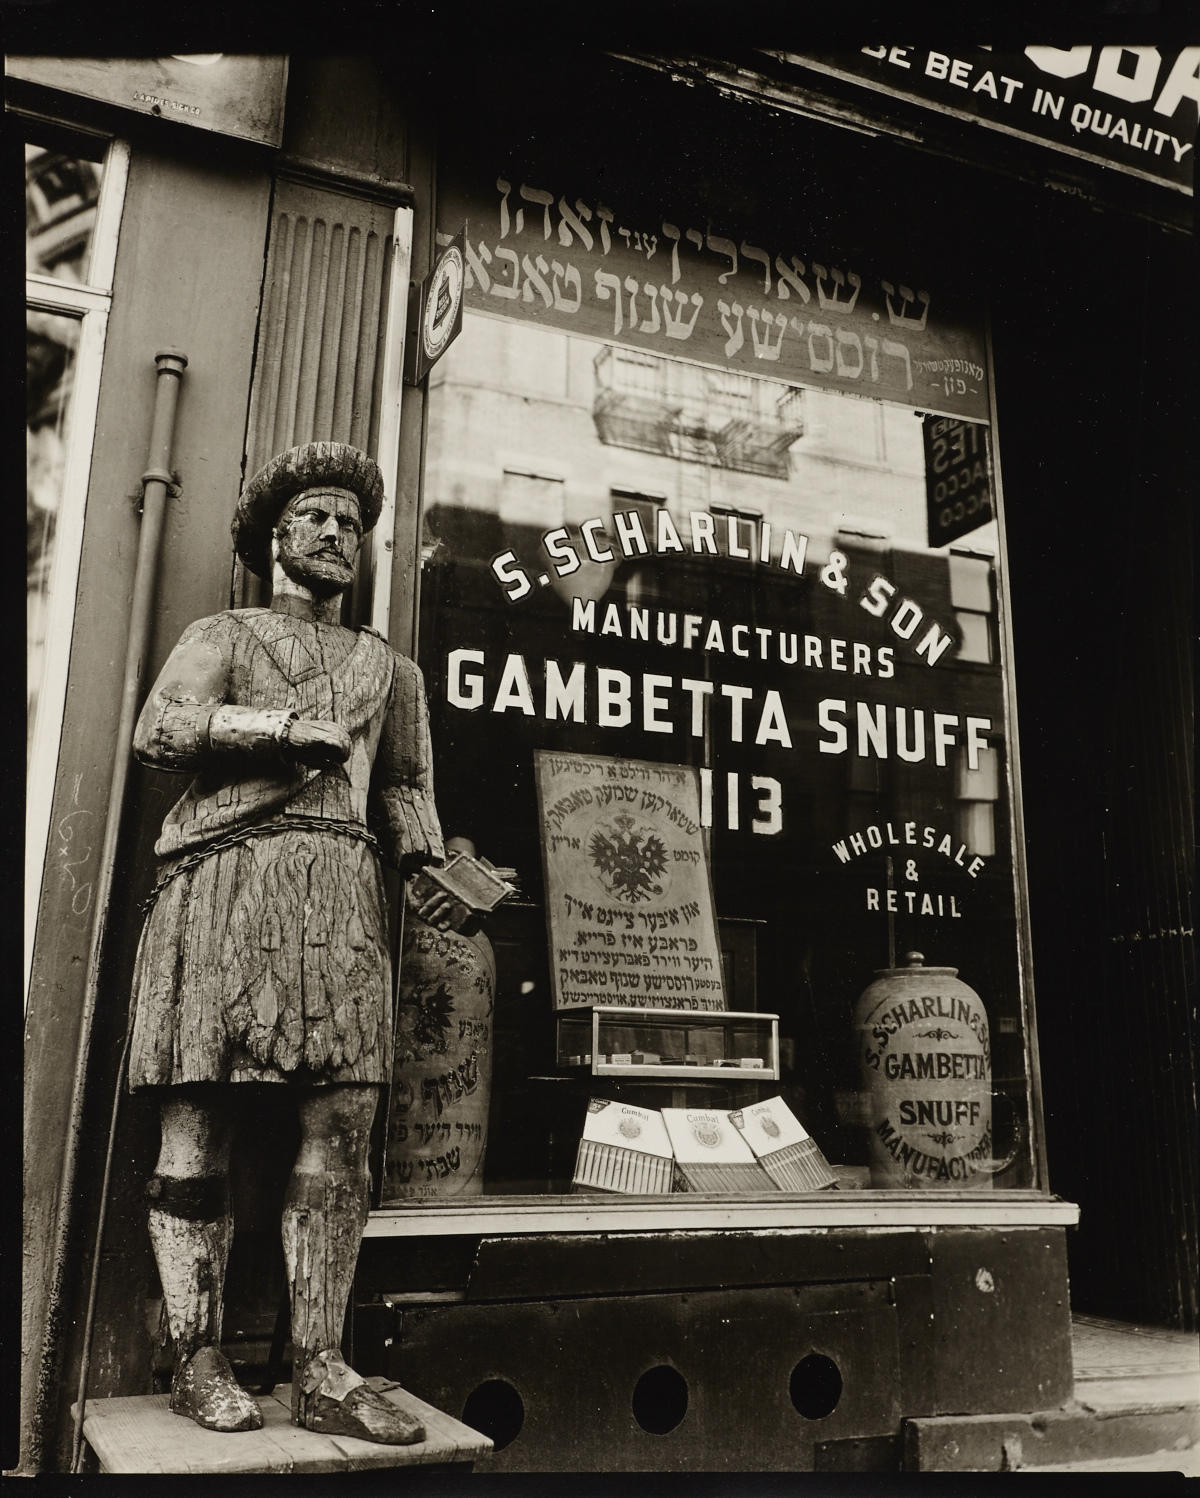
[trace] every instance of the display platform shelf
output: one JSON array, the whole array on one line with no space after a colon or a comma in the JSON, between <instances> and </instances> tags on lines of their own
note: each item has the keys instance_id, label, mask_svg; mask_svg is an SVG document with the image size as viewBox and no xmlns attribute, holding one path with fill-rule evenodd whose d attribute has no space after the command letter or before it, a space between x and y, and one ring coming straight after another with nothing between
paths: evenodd
<instances>
[{"instance_id":1,"label":"display platform shelf","mask_svg":"<svg viewBox=\"0 0 1200 1498\"><path fill-rule=\"evenodd\" d=\"M405 1446L381 1445L351 1437L313 1432L292 1425L290 1418L290 1385L282 1384L266 1395L256 1396L264 1419L263 1429L230 1434L209 1431L170 1411L168 1394L89 1400L82 1430L102 1473L181 1474L327 1473L389 1468L412 1468L468 1470L492 1451L491 1440L400 1388L383 1389L385 1396L422 1421L426 1430L426 1441Z\"/></svg>"},{"instance_id":2,"label":"display platform shelf","mask_svg":"<svg viewBox=\"0 0 1200 1498\"><path fill-rule=\"evenodd\" d=\"M606 1077L675 1082L705 1079L775 1081L779 1079L778 1015L758 1012L681 1010L655 1007L595 1006L559 1010L557 1017L557 1058L559 1067Z\"/></svg>"}]
</instances>

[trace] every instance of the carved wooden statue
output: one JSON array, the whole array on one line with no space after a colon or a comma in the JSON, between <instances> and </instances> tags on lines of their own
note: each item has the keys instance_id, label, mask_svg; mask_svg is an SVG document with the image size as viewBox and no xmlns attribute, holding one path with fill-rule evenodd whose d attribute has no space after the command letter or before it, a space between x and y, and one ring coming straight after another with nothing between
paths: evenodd
<instances>
[{"instance_id":1,"label":"carved wooden statue","mask_svg":"<svg viewBox=\"0 0 1200 1498\"><path fill-rule=\"evenodd\" d=\"M391 1065L391 975L380 854L406 874L445 856L433 796L426 706L420 671L371 630L343 628L338 611L362 538L381 513L383 478L370 457L341 443L317 442L288 450L268 463L244 489L233 523L236 550L249 568L272 579L272 606L222 612L191 624L169 657L136 725L135 753L146 764L195 777L164 823L156 851L164 859L136 961L130 1088L152 1088L161 1098L162 1149L148 1189L150 1231L176 1354L170 1408L213 1430L248 1430L262 1425L258 1405L238 1384L219 1346L224 1274L232 1233L228 1180L232 1130L231 1083L276 1083L294 1090L302 1139L286 1194L281 1234L291 1289L294 1423L390 1444L422 1440L423 1429L347 1367L340 1352L341 1333L368 1204L368 1142L376 1105ZM455 916L442 894L423 907L422 916L445 929Z\"/></svg>"}]
</instances>

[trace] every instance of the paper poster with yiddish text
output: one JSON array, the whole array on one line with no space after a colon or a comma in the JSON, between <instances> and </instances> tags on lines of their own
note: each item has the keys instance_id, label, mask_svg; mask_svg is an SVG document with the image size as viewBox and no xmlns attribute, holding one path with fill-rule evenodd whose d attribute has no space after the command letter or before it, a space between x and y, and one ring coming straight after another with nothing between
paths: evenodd
<instances>
[{"instance_id":1,"label":"paper poster with yiddish text","mask_svg":"<svg viewBox=\"0 0 1200 1498\"><path fill-rule=\"evenodd\" d=\"M556 1008L607 1005L701 1011L725 1009L725 996L707 850L701 820L699 775L695 768L590 755L537 751L535 757L553 991Z\"/></svg>"}]
</instances>

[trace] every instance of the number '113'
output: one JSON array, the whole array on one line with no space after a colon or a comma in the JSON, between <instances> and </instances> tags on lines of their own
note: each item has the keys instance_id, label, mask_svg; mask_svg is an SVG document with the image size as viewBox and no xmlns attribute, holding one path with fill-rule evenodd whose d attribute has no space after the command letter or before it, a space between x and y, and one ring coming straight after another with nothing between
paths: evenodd
<instances>
[{"instance_id":1,"label":"number '113'","mask_svg":"<svg viewBox=\"0 0 1200 1498\"><path fill-rule=\"evenodd\" d=\"M773 777L750 776L748 792L743 791L741 775L737 772L727 772L716 777L717 799L724 801L725 826L732 831L743 830L743 818L749 816L749 830L755 834L772 835L779 833L783 827L781 789L779 781ZM714 775L712 769L700 768L700 824L706 828L714 826Z\"/></svg>"}]
</instances>

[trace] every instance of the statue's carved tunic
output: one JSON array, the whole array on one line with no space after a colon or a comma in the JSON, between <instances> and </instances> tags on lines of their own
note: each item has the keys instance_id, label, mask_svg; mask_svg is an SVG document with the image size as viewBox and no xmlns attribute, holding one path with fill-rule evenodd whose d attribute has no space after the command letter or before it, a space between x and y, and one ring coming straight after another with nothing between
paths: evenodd
<instances>
[{"instance_id":1,"label":"statue's carved tunic","mask_svg":"<svg viewBox=\"0 0 1200 1498\"><path fill-rule=\"evenodd\" d=\"M134 981L136 1013L131 1049L130 1087L222 1081L387 1082L391 1058L391 977L383 886L376 849L404 873L444 854L433 792L423 684L418 669L377 635L260 608L216 614L191 624L174 650L139 720L134 749L144 763L197 776L166 818L156 850L165 862L139 950ZM340 724L354 744L346 764L324 771L285 763L276 749L280 722L295 715ZM234 735L240 752L215 751Z\"/></svg>"}]
</instances>

